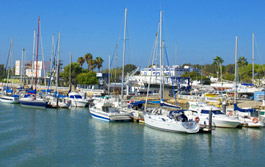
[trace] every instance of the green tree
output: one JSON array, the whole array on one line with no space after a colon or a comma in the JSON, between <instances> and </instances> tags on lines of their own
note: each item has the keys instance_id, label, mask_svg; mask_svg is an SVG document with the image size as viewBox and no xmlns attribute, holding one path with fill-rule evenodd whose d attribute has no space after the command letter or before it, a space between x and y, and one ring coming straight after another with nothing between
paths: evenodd
<instances>
[{"instance_id":1,"label":"green tree","mask_svg":"<svg viewBox=\"0 0 265 167\"><path fill-rule=\"evenodd\" d=\"M100 68L101 68L104 61L101 57L96 57L96 65L98 69L98 72L100 72Z\"/></svg>"},{"instance_id":2,"label":"green tree","mask_svg":"<svg viewBox=\"0 0 265 167\"><path fill-rule=\"evenodd\" d=\"M93 57L91 53L87 53L87 55L86 53L84 57L88 65L88 69L92 69L91 68Z\"/></svg>"},{"instance_id":3,"label":"green tree","mask_svg":"<svg viewBox=\"0 0 265 167\"><path fill-rule=\"evenodd\" d=\"M131 72L136 69L138 68L134 65L132 64L126 64L124 67L124 72L125 76L126 74ZM122 69L122 68L121 67L121 69Z\"/></svg>"},{"instance_id":4,"label":"green tree","mask_svg":"<svg viewBox=\"0 0 265 167\"><path fill-rule=\"evenodd\" d=\"M248 65L248 62L246 58L244 57L239 57L238 60L238 67L240 67Z\"/></svg>"},{"instance_id":5,"label":"green tree","mask_svg":"<svg viewBox=\"0 0 265 167\"><path fill-rule=\"evenodd\" d=\"M76 78L77 78L77 83L80 84L87 85L98 84L98 81L96 76L96 72L90 71L88 72L79 74Z\"/></svg>"},{"instance_id":6,"label":"green tree","mask_svg":"<svg viewBox=\"0 0 265 167\"><path fill-rule=\"evenodd\" d=\"M201 75L197 72L193 71L194 72L184 72L186 73L181 76L182 77L186 77L191 79L192 80L198 80L198 77ZM205 76L203 76L202 79L204 84L210 84L210 79Z\"/></svg>"},{"instance_id":7,"label":"green tree","mask_svg":"<svg viewBox=\"0 0 265 167\"><path fill-rule=\"evenodd\" d=\"M79 57L77 61L80 65L82 68L85 61L85 59L83 57Z\"/></svg>"},{"instance_id":8,"label":"green tree","mask_svg":"<svg viewBox=\"0 0 265 167\"><path fill-rule=\"evenodd\" d=\"M217 56L216 56L213 62L213 64L217 64L218 65L223 63L223 59L221 57Z\"/></svg>"},{"instance_id":9,"label":"green tree","mask_svg":"<svg viewBox=\"0 0 265 167\"><path fill-rule=\"evenodd\" d=\"M71 76L76 76L74 77L72 78L72 82L75 86L77 84L77 80L76 77L77 76L81 73L83 72L83 68L79 66L81 65L80 64L76 62L74 62L73 64L72 62L72 67L71 67L72 69ZM68 65L64 67L64 71L60 73L60 75L64 80L64 81L68 83L69 82L70 68L70 64L68 64Z\"/></svg>"}]
</instances>

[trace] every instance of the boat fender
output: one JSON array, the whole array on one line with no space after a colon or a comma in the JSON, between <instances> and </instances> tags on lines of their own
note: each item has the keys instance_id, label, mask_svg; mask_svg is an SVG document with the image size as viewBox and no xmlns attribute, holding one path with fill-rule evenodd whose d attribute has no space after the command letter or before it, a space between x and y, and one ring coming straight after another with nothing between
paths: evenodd
<instances>
[{"instance_id":1,"label":"boat fender","mask_svg":"<svg viewBox=\"0 0 265 167\"><path fill-rule=\"evenodd\" d=\"M256 117L255 116L252 120L252 122L256 124L257 122L258 124L258 118Z\"/></svg>"},{"instance_id":2,"label":"boat fender","mask_svg":"<svg viewBox=\"0 0 265 167\"><path fill-rule=\"evenodd\" d=\"M195 117L195 121L197 124L200 120L200 118L199 117Z\"/></svg>"}]
</instances>

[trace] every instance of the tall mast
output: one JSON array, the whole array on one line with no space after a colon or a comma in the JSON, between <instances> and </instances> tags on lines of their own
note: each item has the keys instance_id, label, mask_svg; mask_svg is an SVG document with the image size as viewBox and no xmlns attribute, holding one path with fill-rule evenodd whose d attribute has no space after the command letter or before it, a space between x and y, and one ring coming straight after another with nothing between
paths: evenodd
<instances>
[{"instance_id":1,"label":"tall mast","mask_svg":"<svg viewBox=\"0 0 265 167\"><path fill-rule=\"evenodd\" d=\"M254 33L253 31L252 40L252 82L254 85Z\"/></svg>"},{"instance_id":2,"label":"tall mast","mask_svg":"<svg viewBox=\"0 0 265 167\"><path fill-rule=\"evenodd\" d=\"M111 65L110 60L110 55L109 58L109 64L108 77L108 94L110 94L110 67L111 69L110 65L111 67L110 63Z\"/></svg>"},{"instance_id":3,"label":"tall mast","mask_svg":"<svg viewBox=\"0 0 265 167\"><path fill-rule=\"evenodd\" d=\"M31 85L33 89L33 75L34 77L33 70L34 64L35 50L35 41L36 35L36 31L34 28L34 32L33 43L33 48L32 61L32 65L31 72L32 74Z\"/></svg>"},{"instance_id":4,"label":"tall mast","mask_svg":"<svg viewBox=\"0 0 265 167\"><path fill-rule=\"evenodd\" d=\"M236 97L237 99L237 46L238 38L236 35L235 53L235 77L234 81L235 79L234 88L234 104L238 103L237 102Z\"/></svg>"},{"instance_id":5,"label":"tall mast","mask_svg":"<svg viewBox=\"0 0 265 167\"><path fill-rule=\"evenodd\" d=\"M201 65L200 69L201 79L201 83L200 81L201 85L203 85L202 82L202 63L203 59L201 57Z\"/></svg>"},{"instance_id":6,"label":"tall mast","mask_svg":"<svg viewBox=\"0 0 265 167\"><path fill-rule=\"evenodd\" d=\"M124 73L125 59L125 54L126 40L126 33L127 19L127 8L125 8L125 15L124 30L124 36L123 51L123 57L122 72L122 80L121 84L122 82L121 89L121 100L123 100L124 92L123 94L124 84L123 86L124 82L123 84L124 80Z\"/></svg>"},{"instance_id":7,"label":"tall mast","mask_svg":"<svg viewBox=\"0 0 265 167\"><path fill-rule=\"evenodd\" d=\"M118 44L116 44L115 53L115 84L117 81L116 82L117 75L117 54Z\"/></svg>"},{"instance_id":8,"label":"tall mast","mask_svg":"<svg viewBox=\"0 0 265 167\"><path fill-rule=\"evenodd\" d=\"M42 69L44 73L44 82L46 88L46 66L44 60L43 44L42 38L42 35L41 26L40 29L40 39L41 45L42 59ZM46 92L47 94L47 91Z\"/></svg>"},{"instance_id":9,"label":"tall mast","mask_svg":"<svg viewBox=\"0 0 265 167\"><path fill-rule=\"evenodd\" d=\"M72 55L70 51L70 64L69 77L69 90L71 90L72 86L72 72L71 74L72 70Z\"/></svg>"},{"instance_id":10,"label":"tall mast","mask_svg":"<svg viewBox=\"0 0 265 167\"><path fill-rule=\"evenodd\" d=\"M52 71L53 63L54 47L54 34L52 34L52 45L51 54L50 67L50 71Z\"/></svg>"},{"instance_id":11,"label":"tall mast","mask_svg":"<svg viewBox=\"0 0 265 167\"><path fill-rule=\"evenodd\" d=\"M160 101L162 101L163 97L162 82L162 71L163 73L162 67L163 69L162 62L162 17L163 13L164 12L160 11Z\"/></svg>"},{"instance_id":12,"label":"tall mast","mask_svg":"<svg viewBox=\"0 0 265 167\"><path fill-rule=\"evenodd\" d=\"M38 17L38 26L37 41L37 46L36 61L36 73L35 84L35 88L37 92L37 83L38 69L38 54L39 40L39 29L40 17Z\"/></svg>"},{"instance_id":13,"label":"tall mast","mask_svg":"<svg viewBox=\"0 0 265 167\"><path fill-rule=\"evenodd\" d=\"M162 99L164 99L164 90L165 84L164 73L165 59L165 49L164 40L162 40L162 68L163 66L162 71L162 91L163 89L162 94Z\"/></svg>"},{"instance_id":14,"label":"tall mast","mask_svg":"<svg viewBox=\"0 0 265 167\"><path fill-rule=\"evenodd\" d=\"M24 74L24 57L25 49L22 49L22 55L20 65L20 84L21 88L23 84L23 79L22 75Z\"/></svg>"},{"instance_id":15,"label":"tall mast","mask_svg":"<svg viewBox=\"0 0 265 167\"><path fill-rule=\"evenodd\" d=\"M8 68L7 82L7 88L9 84L9 82L10 68L12 60L12 55L13 41L13 37L11 40L11 43L9 55L9 61L8 66L7 70Z\"/></svg>"},{"instance_id":16,"label":"tall mast","mask_svg":"<svg viewBox=\"0 0 265 167\"><path fill-rule=\"evenodd\" d=\"M24 86L25 78L25 63L26 53L26 49L23 49L23 65L22 78L22 86Z\"/></svg>"},{"instance_id":17,"label":"tall mast","mask_svg":"<svg viewBox=\"0 0 265 167\"><path fill-rule=\"evenodd\" d=\"M176 61L175 59L176 62L176 66L177 64L177 43L175 46L175 57Z\"/></svg>"},{"instance_id":18,"label":"tall mast","mask_svg":"<svg viewBox=\"0 0 265 167\"><path fill-rule=\"evenodd\" d=\"M56 83L56 91L57 91L59 84L59 68L60 64L59 59L60 59L59 55L60 51L60 33L59 31L58 40L58 44L57 59L57 66L56 77L57 75L56 80L57 80ZM58 92L57 93L58 95Z\"/></svg>"}]
</instances>

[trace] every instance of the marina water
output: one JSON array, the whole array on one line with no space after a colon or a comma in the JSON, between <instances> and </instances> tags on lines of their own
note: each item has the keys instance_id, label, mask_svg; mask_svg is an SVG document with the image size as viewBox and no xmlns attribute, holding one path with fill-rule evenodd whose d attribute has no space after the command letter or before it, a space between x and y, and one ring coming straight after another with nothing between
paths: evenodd
<instances>
[{"instance_id":1,"label":"marina water","mask_svg":"<svg viewBox=\"0 0 265 167\"><path fill-rule=\"evenodd\" d=\"M13 166L23 166L27 167L34 166L104 166L112 167L123 166L220 166L264 166L265 162L264 155L265 138L263 129L240 128L234 129L217 128L210 134L184 134L165 132L149 128L142 124L130 122L123 122L111 123L99 121L91 118L87 108L73 109L40 109L24 108L19 105L1 104L0 105L0 167Z\"/></svg>"}]
</instances>

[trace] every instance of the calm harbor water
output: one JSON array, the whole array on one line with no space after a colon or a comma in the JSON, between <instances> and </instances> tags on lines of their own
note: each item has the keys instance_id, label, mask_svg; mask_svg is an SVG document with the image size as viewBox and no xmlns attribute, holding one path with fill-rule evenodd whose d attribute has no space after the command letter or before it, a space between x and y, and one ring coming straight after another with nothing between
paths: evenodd
<instances>
[{"instance_id":1,"label":"calm harbor water","mask_svg":"<svg viewBox=\"0 0 265 167\"><path fill-rule=\"evenodd\" d=\"M246 166L265 166L264 150L265 142L264 129L250 129L246 128L238 129L215 129L212 134L180 134L160 131L152 129L141 124L130 122L122 122L114 123L102 122L91 118L87 108L66 110L67 109L38 109L24 108L19 105L1 104L0 105L0 166L23 166L27 167L34 166L104 166L112 167L123 166L221 166L229 166L233 167Z\"/></svg>"}]
</instances>

